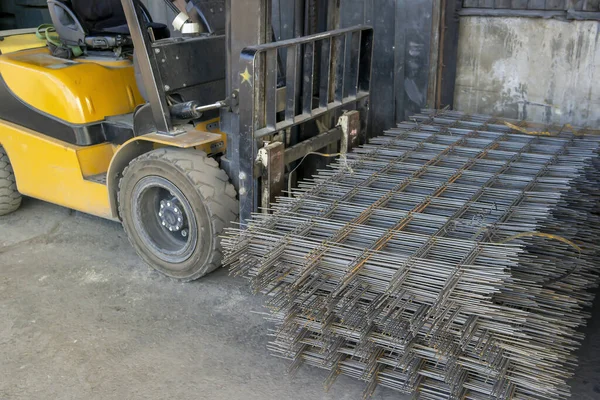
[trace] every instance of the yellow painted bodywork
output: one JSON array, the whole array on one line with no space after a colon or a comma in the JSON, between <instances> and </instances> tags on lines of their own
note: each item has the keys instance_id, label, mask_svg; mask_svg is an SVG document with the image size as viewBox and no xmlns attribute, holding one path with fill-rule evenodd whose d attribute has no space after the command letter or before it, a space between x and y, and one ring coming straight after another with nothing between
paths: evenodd
<instances>
[{"instance_id":1,"label":"yellow painted bodywork","mask_svg":"<svg viewBox=\"0 0 600 400\"><path fill-rule=\"evenodd\" d=\"M36 30L24 30L24 32L19 34L18 31L12 31L0 32L0 36L4 38L0 43L0 52L3 54L7 54L27 49L40 48L46 47L46 41L38 38L34 32Z\"/></svg>"},{"instance_id":2,"label":"yellow painted bodywork","mask_svg":"<svg viewBox=\"0 0 600 400\"><path fill-rule=\"evenodd\" d=\"M90 146L78 146L69 144L5 121L0 121L0 143L8 153L14 171L18 189L22 194L107 219L117 220L116 187L110 184L136 154L124 159L120 158L121 150L138 142L149 143L148 151L163 146L199 149L207 152L216 145L220 148L221 135L199 131L187 133L187 139L167 138L161 140L158 135L150 134L134 138L120 146L107 143ZM108 184L95 182L88 178L107 173ZM109 171L115 160L119 160L118 170Z\"/></svg>"},{"instance_id":3,"label":"yellow painted bodywork","mask_svg":"<svg viewBox=\"0 0 600 400\"><path fill-rule=\"evenodd\" d=\"M107 219L118 219L117 204L118 179L128 163L142 152L165 146L200 149L209 154L225 152L226 137L219 129L219 120L215 119L197 125L195 130L176 136L152 134L135 137L121 146L106 143L90 146L72 145L12 123L0 120L0 143L8 153L15 175L18 189L22 194ZM45 48L19 51L14 53L0 55L0 73L11 91L25 103L43 113L73 124L85 124L101 121L107 117L133 112L136 106L144 102L136 86L133 67L131 61L82 58L73 61L55 58ZM94 181L95 176L106 174L106 182Z\"/></svg>"},{"instance_id":4,"label":"yellow painted bodywork","mask_svg":"<svg viewBox=\"0 0 600 400\"><path fill-rule=\"evenodd\" d=\"M221 136L220 140L218 139L200 146L197 146L196 149L204 151L207 154L212 154L225 153L226 149L227 141L227 137L225 133L220 130L220 120L221 119L218 118L202 122L196 125L196 129L200 131L213 133L218 134Z\"/></svg>"},{"instance_id":5,"label":"yellow painted bodywork","mask_svg":"<svg viewBox=\"0 0 600 400\"><path fill-rule=\"evenodd\" d=\"M101 171L111 159L115 149L112 145L107 143L93 146L83 147L68 144L8 122L0 121L0 144L6 149L14 171L18 189L22 194L43 200L104 218L114 219L106 185L86 180L83 171L90 173Z\"/></svg>"},{"instance_id":6,"label":"yellow painted bodywork","mask_svg":"<svg viewBox=\"0 0 600 400\"><path fill-rule=\"evenodd\" d=\"M108 62L104 65L97 61L91 62L76 60L67 60L54 57L53 57L46 48L21 51L0 56L0 73L7 85L16 97L37 110L66 122L74 124L83 124L101 121L107 117L133 112L136 106L144 102L137 88L133 66L130 61Z\"/></svg>"},{"instance_id":7,"label":"yellow painted bodywork","mask_svg":"<svg viewBox=\"0 0 600 400\"><path fill-rule=\"evenodd\" d=\"M76 147L76 152L81 170L81 174L85 179L96 175L102 174L107 172L111 161L118 148L118 146L108 143L98 144L98 145L82 147Z\"/></svg>"}]
</instances>

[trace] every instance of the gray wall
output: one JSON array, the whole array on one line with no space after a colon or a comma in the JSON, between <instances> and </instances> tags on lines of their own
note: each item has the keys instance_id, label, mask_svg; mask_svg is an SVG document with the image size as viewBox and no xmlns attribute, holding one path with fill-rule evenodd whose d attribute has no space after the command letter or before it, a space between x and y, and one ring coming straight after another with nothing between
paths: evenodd
<instances>
[{"instance_id":1,"label":"gray wall","mask_svg":"<svg viewBox=\"0 0 600 400\"><path fill-rule=\"evenodd\" d=\"M150 12L150 13L155 21L167 24L170 28L175 15L163 1L151 0L142 0Z\"/></svg>"},{"instance_id":2,"label":"gray wall","mask_svg":"<svg viewBox=\"0 0 600 400\"><path fill-rule=\"evenodd\" d=\"M536 122L560 124L567 123L578 126L600 127L600 23L596 21L564 21L549 19L478 17L461 17L457 76L454 108L467 112L498 115L514 118L522 118Z\"/></svg>"}]
</instances>

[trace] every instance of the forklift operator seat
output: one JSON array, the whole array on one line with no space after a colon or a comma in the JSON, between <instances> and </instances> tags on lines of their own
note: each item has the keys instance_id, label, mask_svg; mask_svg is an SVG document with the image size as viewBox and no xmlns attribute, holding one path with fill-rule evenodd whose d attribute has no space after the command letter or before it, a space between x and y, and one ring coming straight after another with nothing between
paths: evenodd
<instances>
[{"instance_id":1,"label":"forklift operator seat","mask_svg":"<svg viewBox=\"0 0 600 400\"><path fill-rule=\"evenodd\" d=\"M47 0L48 5L53 24L62 42L69 46L80 46L100 50L109 50L130 43L129 34L129 29L123 8L120 0L101 0L97 1L83 0ZM148 24L153 30L156 39L168 38L170 34L168 27L164 24L154 23L147 9L139 2L140 7Z\"/></svg>"}]
</instances>

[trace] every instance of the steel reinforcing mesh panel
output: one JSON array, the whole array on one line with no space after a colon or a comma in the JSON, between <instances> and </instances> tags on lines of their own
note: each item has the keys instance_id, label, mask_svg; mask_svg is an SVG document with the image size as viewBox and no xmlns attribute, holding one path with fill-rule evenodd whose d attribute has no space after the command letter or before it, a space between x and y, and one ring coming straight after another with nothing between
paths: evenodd
<instances>
[{"instance_id":1,"label":"steel reinforcing mesh panel","mask_svg":"<svg viewBox=\"0 0 600 400\"><path fill-rule=\"evenodd\" d=\"M543 135L522 134L495 118L445 111L427 110L372 140L298 187L291 197L280 198L272 207L273 214L256 214L246 230L230 230L223 240L227 264L233 273L249 277L254 291L266 294L274 329L269 348L274 355L291 360L291 369L305 363L328 370L327 386L341 373L367 382L365 392L368 397L380 385L427 399L503 399L518 398L539 399L568 398L567 382L577 363L573 353L583 338L577 330L588 316L585 309L594 299L588 290L597 284L600 261L597 240L600 228L598 212L600 137L547 128Z\"/></svg>"}]
</instances>

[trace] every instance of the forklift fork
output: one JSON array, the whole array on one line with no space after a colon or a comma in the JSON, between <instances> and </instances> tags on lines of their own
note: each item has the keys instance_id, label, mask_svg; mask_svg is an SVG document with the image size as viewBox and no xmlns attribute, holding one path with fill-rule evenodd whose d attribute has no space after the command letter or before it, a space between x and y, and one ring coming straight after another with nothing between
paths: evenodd
<instances>
[{"instance_id":1,"label":"forklift fork","mask_svg":"<svg viewBox=\"0 0 600 400\"><path fill-rule=\"evenodd\" d=\"M151 29L145 29L143 20L136 7L136 0L122 0L136 50L136 54L150 109L144 115L153 121L153 134L168 136L175 141L185 142L190 133L190 126L178 125L169 96L176 91L190 92L190 84L197 88L212 87L210 105L206 106L192 100L193 107L181 106L193 114L193 109L207 109L220 108L220 127L227 135L227 153L220 161L238 192L240 203L240 221L243 225L259 207L267 209L271 201L283 191L286 168L311 153L326 147L336 147L341 153L366 140L370 91L373 29L364 25L329 31L293 39L269 43L273 38L270 0L225 0L226 22L226 35L210 35L153 41ZM291 129L324 119L342 122L332 129L327 128L294 144L289 140ZM213 82L222 83L226 90L219 95ZM212 59L227 66L222 71L216 70Z\"/></svg>"},{"instance_id":2,"label":"forklift fork","mask_svg":"<svg viewBox=\"0 0 600 400\"><path fill-rule=\"evenodd\" d=\"M370 27L358 26L353 28L341 29L289 40L248 47L242 51L240 62L241 80L239 91L239 164L231 167L237 173L240 202L240 220L243 225L260 206L266 210L271 201L282 192L285 166L331 144L341 141L340 153L346 152L354 145L364 142L370 85L373 31ZM313 121L326 115L340 116L338 126L286 149L284 141L272 143L273 139L295 126ZM278 88L277 60L280 52L286 54L285 79L285 88ZM296 94L301 89L303 94L301 104L296 103ZM350 113L343 114L343 110L356 110ZM303 88L296 87L299 80ZM320 72L315 80L315 70ZM362 108L362 113L355 111Z\"/></svg>"}]
</instances>

